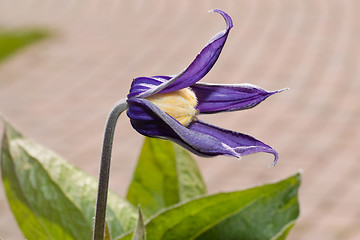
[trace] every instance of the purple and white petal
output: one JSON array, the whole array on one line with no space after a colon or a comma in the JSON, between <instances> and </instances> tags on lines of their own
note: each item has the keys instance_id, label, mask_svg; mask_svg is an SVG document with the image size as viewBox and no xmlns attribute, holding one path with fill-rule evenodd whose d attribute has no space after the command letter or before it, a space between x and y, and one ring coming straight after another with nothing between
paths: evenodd
<instances>
[{"instance_id":1,"label":"purple and white petal","mask_svg":"<svg viewBox=\"0 0 360 240\"><path fill-rule=\"evenodd\" d=\"M227 38L229 32L233 25L231 18L224 12L217 9L211 10L222 15L226 22L226 29L220 32L214 36L196 57L195 59L187 68L177 75L171 78L170 80L137 95L134 97L139 97L144 98L148 97L159 92L169 92L174 91L185 88L192 85L204 77L213 66L217 60L221 52Z\"/></svg>"},{"instance_id":2,"label":"purple and white petal","mask_svg":"<svg viewBox=\"0 0 360 240\"><path fill-rule=\"evenodd\" d=\"M200 114L217 113L217 112L242 110L251 108L257 105L268 97L276 93L283 91L284 89L276 91L267 91L257 86L250 84L232 84L234 85L198 83L190 87L194 91L198 101L197 109Z\"/></svg>"},{"instance_id":3,"label":"purple and white petal","mask_svg":"<svg viewBox=\"0 0 360 240\"><path fill-rule=\"evenodd\" d=\"M216 127L200 121L194 121L189 128L183 126L177 121L154 105L149 101L145 99L136 99L128 100L129 104L128 115L130 117L132 126L140 133L147 136L172 140L182 146L196 154L202 156L207 156L228 155L240 158L242 156L254 153L263 152L272 153L275 157L274 164L276 163L278 156L276 151L269 146L254 138L247 135Z\"/></svg>"},{"instance_id":4,"label":"purple and white petal","mask_svg":"<svg viewBox=\"0 0 360 240\"><path fill-rule=\"evenodd\" d=\"M274 158L273 165L275 165L278 159L278 153L274 149L262 142L248 135L247 135L229 130L220 128L204 122L200 121L196 121L190 126L190 130L199 133L207 134L215 138L220 141L229 148L235 151L239 155L237 156L242 156L260 152L264 152L273 154Z\"/></svg>"},{"instance_id":5,"label":"purple and white petal","mask_svg":"<svg viewBox=\"0 0 360 240\"><path fill-rule=\"evenodd\" d=\"M127 113L131 121L132 126L141 134L151 137L153 137L171 140L177 143L192 152L198 155L208 157L220 155L230 155L235 157L239 157L239 154L232 149L229 148L216 138L207 134L194 131L187 128L182 125L177 121L154 105L149 101L145 99L136 98L128 100L129 108Z\"/></svg>"},{"instance_id":6,"label":"purple and white petal","mask_svg":"<svg viewBox=\"0 0 360 240\"><path fill-rule=\"evenodd\" d=\"M131 87L129 93L127 97L129 98L136 97L150 90L155 88L163 83L169 79L168 77L162 76L155 76L153 77L141 77L135 78L132 82Z\"/></svg>"}]
</instances>

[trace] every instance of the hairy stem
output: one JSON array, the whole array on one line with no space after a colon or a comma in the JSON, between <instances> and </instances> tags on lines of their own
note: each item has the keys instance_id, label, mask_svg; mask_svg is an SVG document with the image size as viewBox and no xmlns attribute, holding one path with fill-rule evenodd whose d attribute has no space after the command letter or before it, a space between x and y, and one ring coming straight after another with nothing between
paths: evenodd
<instances>
[{"instance_id":1,"label":"hairy stem","mask_svg":"<svg viewBox=\"0 0 360 240\"><path fill-rule=\"evenodd\" d=\"M110 168L112 149L113 139L116 125L118 118L122 112L126 110L128 106L125 98L116 103L112 110L111 110L106 123L104 135L100 167L99 177L98 192L96 206L94 227L93 240L104 240L105 225L106 209L107 202L108 188Z\"/></svg>"}]
</instances>

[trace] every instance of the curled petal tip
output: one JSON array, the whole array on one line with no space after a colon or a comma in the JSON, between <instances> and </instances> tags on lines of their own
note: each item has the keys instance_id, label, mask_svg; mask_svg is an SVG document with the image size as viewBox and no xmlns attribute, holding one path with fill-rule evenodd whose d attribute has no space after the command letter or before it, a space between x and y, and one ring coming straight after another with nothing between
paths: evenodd
<instances>
[{"instance_id":1,"label":"curled petal tip","mask_svg":"<svg viewBox=\"0 0 360 240\"><path fill-rule=\"evenodd\" d=\"M274 150L274 152L272 154L274 155L274 159L272 163L269 167L270 168L275 167L275 166L277 163L279 157L277 152Z\"/></svg>"},{"instance_id":2,"label":"curled petal tip","mask_svg":"<svg viewBox=\"0 0 360 240\"><path fill-rule=\"evenodd\" d=\"M288 90L290 90L290 88L284 88L276 91L277 93L282 92Z\"/></svg>"},{"instance_id":3,"label":"curled petal tip","mask_svg":"<svg viewBox=\"0 0 360 240\"><path fill-rule=\"evenodd\" d=\"M290 90L290 88L282 88L284 89L274 90L276 91L271 91L269 92L271 95L283 92L283 91Z\"/></svg>"},{"instance_id":4,"label":"curled petal tip","mask_svg":"<svg viewBox=\"0 0 360 240\"><path fill-rule=\"evenodd\" d=\"M233 27L233 23L231 18L228 14L223 11L219 9L211 9L213 10L209 10L208 12L213 13L215 12L221 14L225 20L227 25L227 30L228 30Z\"/></svg>"}]
</instances>

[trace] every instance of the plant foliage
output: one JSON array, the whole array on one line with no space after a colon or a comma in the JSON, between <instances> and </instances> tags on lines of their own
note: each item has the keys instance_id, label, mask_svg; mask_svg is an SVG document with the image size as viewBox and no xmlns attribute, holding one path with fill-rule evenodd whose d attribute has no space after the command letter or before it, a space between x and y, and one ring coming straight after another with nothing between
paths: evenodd
<instances>
[{"instance_id":1,"label":"plant foliage","mask_svg":"<svg viewBox=\"0 0 360 240\"><path fill-rule=\"evenodd\" d=\"M108 199L106 234L106 239L124 240L129 239L147 240L164 239L204 239L280 240L285 239L299 214L297 195L300 182L300 173L281 181L240 191L210 195L206 194L206 187L196 163L188 152L173 143L162 140L146 138L125 200L110 191ZM4 122L5 127L1 153L1 167L3 183L11 209L25 237L30 240L91 239L97 187L97 181L93 178L67 162L56 154L24 137L8 123ZM136 208L140 204L142 211Z\"/></svg>"}]
</instances>

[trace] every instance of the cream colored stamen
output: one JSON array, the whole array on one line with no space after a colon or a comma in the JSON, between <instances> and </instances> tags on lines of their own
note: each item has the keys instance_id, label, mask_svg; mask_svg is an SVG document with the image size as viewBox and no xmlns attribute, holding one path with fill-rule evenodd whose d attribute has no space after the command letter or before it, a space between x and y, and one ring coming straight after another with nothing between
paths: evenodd
<instances>
[{"instance_id":1,"label":"cream colored stamen","mask_svg":"<svg viewBox=\"0 0 360 240\"><path fill-rule=\"evenodd\" d=\"M195 93L189 88L183 89L167 93L156 94L147 98L145 98L153 103L162 110L171 116L182 124L182 125L187 126L193 121L197 113L196 109L197 101Z\"/></svg>"}]
</instances>

